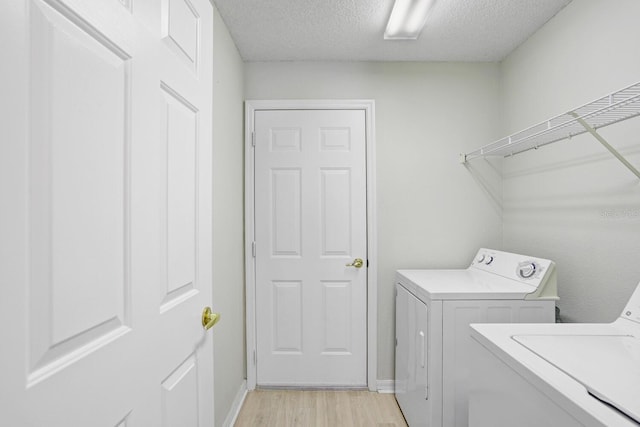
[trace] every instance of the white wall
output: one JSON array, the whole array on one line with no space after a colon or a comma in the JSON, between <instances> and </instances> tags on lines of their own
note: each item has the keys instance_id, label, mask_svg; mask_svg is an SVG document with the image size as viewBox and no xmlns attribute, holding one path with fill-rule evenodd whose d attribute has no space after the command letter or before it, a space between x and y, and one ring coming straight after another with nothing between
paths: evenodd
<instances>
[{"instance_id":1,"label":"white wall","mask_svg":"<svg viewBox=\"0 0 640 427\"><path fill-rule=\"evenodd\" d=\"M504 249L546 257L558 261L560 306L566 321L607 322L617 317L640 278L640 181L611 155L592 136L584 135L505 160L503 185ZM504 133L510 133L561 113L640 80L640 3L636 0L575 0L503 62L502 94L503 100ZM602 135L640 169L640 117L600 130Z\"/></svg>"},{"instance_id":2,"label":"white wall","mask_svg":"<svg viewBox=\"0 0 640 427\"><path fill-rule=\"evenodd\" d=\"M244 322L244 263L243 240L243 81L243 63L217 10L214 10L214 55L213 154L214 158L213 257L213 310L221 313L221 320L211 331L214 337L215 425L221 426L245 377Z\"/></svg>"},{"instance_id":3,"label":"white wall","mask_svg":"<svg viewBox=\"0 0 640 427\"><path fill-rule=\"evenodd\" d=\"M497 64L391 63L260 62L245 64L245 95L247 99L372 99L376 101L378 257L378 379L394 378L394 300L393 287L395 270L402 268L465 268L479 246L499 247L501 242L500 193L499 174L485 162L478 162L469 170L458 163L458 155L498 136L497 114L498 110L499 70ZM480 183L486 181L489 191Z\"/></svg>"}]
</instances>

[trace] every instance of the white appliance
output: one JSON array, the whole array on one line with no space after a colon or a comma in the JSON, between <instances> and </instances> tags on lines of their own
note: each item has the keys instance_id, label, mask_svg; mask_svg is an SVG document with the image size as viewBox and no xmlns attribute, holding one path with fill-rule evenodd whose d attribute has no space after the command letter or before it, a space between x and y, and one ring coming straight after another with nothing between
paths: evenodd
<instances>
[{"instance_id":1,"label":"white appliance","mask_svg":"<svg viewBox=\"0 0 640 427\"><path fill-rule=\"evenodd\" d=\"M469 323L525 322L534 323L555 321L555 302L557 295L555 264L549 260L482 248L477 254L468 269L457 270L398 270L396 277L396 333L395 396L409 426L467 426L467 380L469 373Z\"/></svg>"},{"instance_id":2,"label":"white appliance","mask_svg":"<svg viewBox=\"0 0 640 427\"><path fill-rule=\"evenodd\" d=\"M618 319L609 324L504 325L471 325L473 370L470 385L469 408L470 426L570 427L575 426L640 426L640 283Z\"/></svg>"}]
</instances>

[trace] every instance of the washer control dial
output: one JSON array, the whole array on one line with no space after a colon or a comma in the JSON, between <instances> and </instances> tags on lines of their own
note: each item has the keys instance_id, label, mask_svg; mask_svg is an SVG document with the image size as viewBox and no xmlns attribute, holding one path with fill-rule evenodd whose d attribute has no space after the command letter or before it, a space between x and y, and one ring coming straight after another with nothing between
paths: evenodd
<instances>
[{"instance_id":1,"label":"washer control dial","mask_svg":"<svg viewBox=\"0 0 640 427\"><path fill-rule=\"evenodd\" d=\"M487 256L485 259L485 263L486 265L490 265L494 260L494 257L492 256Z\"/></svg>"},{"instance_id":2,"label":"washer control dial","mask_svg":"<svg viewBox=\"0 0 640 427\"><path fill-rule=\"evenodd\" d=\"M535 262L530 261L526 261L519 264L517 271L518 276L524 279L528 279L533 277L537 273L538 267Z\"/></svg>"},{"instance_id":3,"label":"washer control dial","mask_svg":"<svg viewBox=\"0 0 640 427\"><path fill-rule=\"evenodd\" d=\"M485 259L485 255L480 255L477 259L477 263L482 263Z\"/></svg>"}]
</instances>

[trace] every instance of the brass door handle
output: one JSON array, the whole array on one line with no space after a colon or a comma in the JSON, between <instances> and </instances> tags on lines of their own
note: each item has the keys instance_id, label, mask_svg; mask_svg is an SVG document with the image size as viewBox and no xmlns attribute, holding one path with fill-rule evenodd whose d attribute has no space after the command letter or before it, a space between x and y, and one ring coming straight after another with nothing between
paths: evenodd
<instances>
[{"instance_id":1,"label":"brass door handle","mask_svg":"<svg viewBox=\"0 0 640 427\"><path fill-rule=\"evenodd\" d=\"M352 263L348 264L347 264L344 266L350 267L361 268L364 264L363 260L359 258L356 258Z\"/></svg>"},{"instance_id":2,"label":"brass door handle","mask_svg":"<svg viewBox=\"0 0 640 427\"><path fill-rule=\"evenodd\" d=\"M220 313L213 313L210 307L204 307L202 314L202 325L205 330L208 330L214 326L220 319Z\"/></svg>"}]
</instances>

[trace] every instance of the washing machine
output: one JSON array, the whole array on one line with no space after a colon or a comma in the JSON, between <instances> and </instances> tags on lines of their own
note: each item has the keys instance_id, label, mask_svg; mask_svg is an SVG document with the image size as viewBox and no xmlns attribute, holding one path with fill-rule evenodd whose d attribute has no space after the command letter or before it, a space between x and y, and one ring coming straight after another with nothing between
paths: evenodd
<instances>
[{"instance_id":1,"label":"washing machine","mask_svg":"<svg viewBox=\"0 0 640 427\"><path fill-rule=\"evenodd\" d=\"M469 407L470 427L521 426L525 427L622 426L640 426L640 285L639 283L618 319L608 324L505 325L471 325L473 370L470 380Z\"/></svg>"},{"instance_id":2,"label":"washing machine","mask_svg":"<svg viewBox=\"0 0 640 427\"><path fill-rule=\"evenodd\" d=\"M455 270L398 270L396 276L396 340L395 363L395 397L410 427L466 426L468 422L467 386L470 370L469 350L470 342L469 323L528 323L555 322L555 303L558 298L555 264L550 260L489 249L481 248L468 268Z\"/></svg>"}]
</instances>

